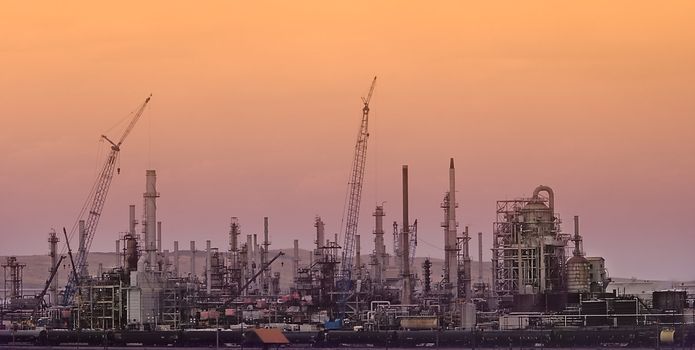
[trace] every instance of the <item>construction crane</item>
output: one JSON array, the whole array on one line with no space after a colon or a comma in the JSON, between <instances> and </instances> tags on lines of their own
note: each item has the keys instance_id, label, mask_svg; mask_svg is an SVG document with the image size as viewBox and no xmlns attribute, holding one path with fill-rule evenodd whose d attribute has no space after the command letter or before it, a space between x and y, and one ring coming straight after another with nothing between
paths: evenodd
<instances>
[{"instance_id":1,"label":"construction crane","mask_svg":"<svg viewBox=\"0 0 695 350\"><path fill-rule=\"evenodd\" d=\"M232 297L229 298L227 303L225 303L225 306L229 306L232 305L233 301L243 293L262 273L268 270L271 265L275 261L281 256L285 255L285 252L280 251L268 262L260 268L258 272L257 272L243 285L236 292L232 291Z\"/></svg>"},{"instance_id":2,"label":"construction crane","mask_svg":"<svg viewBox=\"0 0 695 350\"><path fill-rule=\"evenodd\" d=\"M35 315L39 308L41 308L45 306L44 298L60 266L60 265L65 258L65 256L60 256L59 260L54 267L52 267L50 276L47 280L43 289L39 294L35 296L37 302L29 318L33 320Z\"/></svg>"},{"instance_id":3,"label":"construction crane","mask_svg":"<svg viewBox=\"0 0 695 350\"><path fill-rule=\"evenodd\" d=\"M133 117L125 130L116 143L104 135L100 137L111 144L111 150L99 174L80 213L76 222L86 217L85 221L84 232L86 237L84 250L79 252L76 260L73 264L73 272L69 277L63 296L63 304L67 305L71 304L79 285L79 281L80 277L77 272L85 270L87 261L87 257L97 228L115 170L121 146L140 118L151 98L151 94L145 100L136 110ZM74 225L71 234L72 237L77 226L78 225Z\"/></svg>"},{"instance_id":4,"label":"construction crane","mask_svg":"<svg viewBox=\"0 0 695 350\"><path fill-rule=\"evenodd\" d=\"M367 143L369 135L368 128L369 104L375 87L376 79L376 75L373 79L367 96L362 98L363 103L361 124L358 132L351 172L348 184L347 203L347 210L344 219L345 224L344 243L342 252L341 269L339 284L338 289L341 294L339 300L342 314L345 308L351 287L351 276L353 268L353 260L355 252L355 236L357 232L362 189L366 160Z\"/></svg>"}]
</instances>

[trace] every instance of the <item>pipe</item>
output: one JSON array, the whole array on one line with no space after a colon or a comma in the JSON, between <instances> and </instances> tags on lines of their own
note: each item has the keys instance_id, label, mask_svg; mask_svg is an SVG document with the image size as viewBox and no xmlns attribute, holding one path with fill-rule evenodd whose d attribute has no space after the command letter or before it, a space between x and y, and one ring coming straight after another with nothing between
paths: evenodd
<instances>
[{"instance_id":1,"label":"pipe","mask_svg":"<svg viewBox=\"0 0 695 350\"><path fill-rule=\"evenodd\" d=\"M549 208L554 211L554 192L549 186L541 185L534 190L533 194L533 198L535 199L539 199L539 193L542 192L546 192L548 195Z\"/></svg>"}]
</instances>

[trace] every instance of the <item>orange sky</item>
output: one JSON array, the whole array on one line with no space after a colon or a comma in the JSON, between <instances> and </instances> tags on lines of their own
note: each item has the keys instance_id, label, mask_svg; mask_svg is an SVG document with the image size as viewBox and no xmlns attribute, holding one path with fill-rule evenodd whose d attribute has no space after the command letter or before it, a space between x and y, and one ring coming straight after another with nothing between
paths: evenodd
<instances>
[{"instance_id":1,"label":"orange sky","mask_svg":"<svg viewBox=\"0 0 695 350\"><path fill-rule=\"evenodd\" d=\"M411 217L420 219L419 255L441 257L440 201L447 186L448 157L457 158L460 222L485 233L485 247L488 258L495 200L529 195L541 183L555 188L557 207L569 233L572 215L580 215L587 254L605 256L613 276L693 279L695 168L695 5L692 1L464 2L344 1L206 2L204 6L172 1L135 2L110 6L100 2L4 2L0 17L0 119L0 234L4 239L0 254L47 253L47 230L72 225L95 175L100 134L117 135L120 128L111 129L152 92L154 100L123 148L120 174L114 180L93 250L113 250L116 233L127 229L127 204L136 204L141 213L145 168L158 170L159 216L164 222L165 249L173 240L212 239L215 246L225 247L230 215L240 217L243 233L261 233L263 216L269 216L274 247L289 247L295 237L307 248L313 238L313 216L322 215L330 233L338 230L363 95L375 73L380 78L372 103L371 135L360 228L365 252L370 250L373 205L386 200L387 222L400 219L400 165L410 164Z\"/></svg>"}]
</instances>

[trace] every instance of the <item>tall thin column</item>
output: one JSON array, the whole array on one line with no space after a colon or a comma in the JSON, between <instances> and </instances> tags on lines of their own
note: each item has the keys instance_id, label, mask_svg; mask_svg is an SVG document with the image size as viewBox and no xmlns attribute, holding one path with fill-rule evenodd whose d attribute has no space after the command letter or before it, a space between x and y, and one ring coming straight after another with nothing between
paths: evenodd
<instances>
[{"instance_id":1,"label":"tall thin column","mask_svg":"<svg viewBox=\"0 0 695 350\"><path fill-rule=\"evenodd\" d=\"M403 232L401 241L402 261L403 273L402 278L403 286L401 304L410 304L412 291L410 271L409 260L409 236L408 189L408 166L403 164L402 173L403 199Z\"/></svg>"},{"instance_id":2,"label":"tall thin column","mask_svg":"<svg viewBox=\"0 0 695 350\"><path fill-rule=\"evenodd\" d=\"M145 227L144 231L145 233L146 251L148 255L148 261L151 267L154 267L156 263L157 246L156 241L156 198L160 197L156 189L156 170L146 170L146 191L143 195L145 202Z\"/></svg>"}]
</instances>

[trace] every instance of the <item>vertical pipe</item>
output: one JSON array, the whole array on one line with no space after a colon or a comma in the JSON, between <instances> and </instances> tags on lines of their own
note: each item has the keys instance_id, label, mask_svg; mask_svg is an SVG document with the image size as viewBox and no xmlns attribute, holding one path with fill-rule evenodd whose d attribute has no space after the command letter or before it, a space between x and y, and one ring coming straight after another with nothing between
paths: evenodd
<instances>
[{"instance_id":1,"label":"vertical pipe","mask_svg":"<svg viewBox=\"0 0 695 350\"><path fill-rule=\"evenodd\" d=\"M174 241L174 261L173 263L174 277L178 278L179 276L179 257L180 259L179 252L179 243L178 241Z\"/></svg>"},{"instance_id":2,"label":"vertical pipe","mask_svg":"<svg viewBox=\"0 0 695 350\"><path fill-rule=\"evenodd\" d=\"M402 228L403 232L401 242L402 260L403 274L402 278L403 282L403 286L401 304L410 304L412 291L411 286L409 258L409 238L408 195L408 166L403 164L402 171L403 202L403 223Z\"/></svg>"},{"instance_id":3,"label":"vertical pipe","mask_svg":"<svg viewBox=\"0 0 695 350\"><path fill-rule=\"evenodd\" d=\"M261 258L261 265L263 269L265 267L268 261L268 252L270 243L269 240L268 221L268 217L264 217L264 237L263 248ZM262 275L263 277L263 286L269 286L270 280L272 273L270 267L265 269Z\"/></svg>"},{"instance_id":4,"label":"vertical pipe","mask_svg":"<svg viewBox=\"0 0 695 350\"><path fill-rule=\"evenodd\" d=\"M211 294L212 285L211 256L211 241L207 239L206 244L206 283L207 295Z\"/></svg>"},{"instance_id":5,"label":"vertical pipe","mask_svg":"<svg viewBox=\"0 0 695 350\"><path fill-rule=\"evenodd\" d=\"M196 273L196 258L195 241L190 241L190 249L191 253L190 262L190 269L191 277L195 279Z\"/></svg>"}]
</instances>

